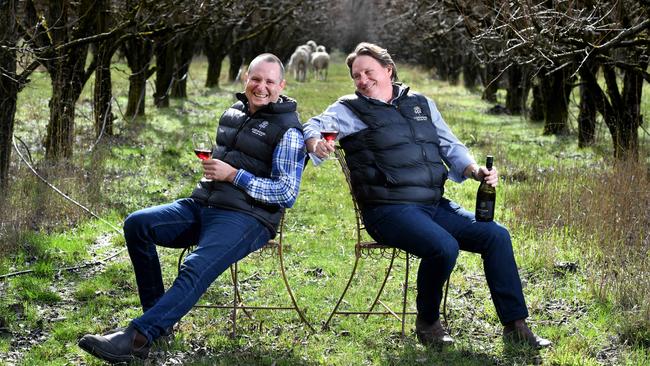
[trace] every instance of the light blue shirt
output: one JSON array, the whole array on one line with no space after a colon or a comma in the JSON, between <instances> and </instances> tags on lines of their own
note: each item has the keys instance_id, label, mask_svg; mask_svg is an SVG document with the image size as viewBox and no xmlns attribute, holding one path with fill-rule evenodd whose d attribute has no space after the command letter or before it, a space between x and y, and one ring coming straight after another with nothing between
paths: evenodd
<instances>
[{"instance_id":1,"label":"light blue shirt","mask_svg":"<svg viewBox=\"0 0 650 366\"><path fill-rule=\"evenodd\" d=\"M430 98L426 97L429 107L433 124L436 129L440 142L439 151L442 158L449 169L449 178L454 181L459 183L465 180L464 171L467 166L476 162L465 145L460 142L443 119L435 104ZM358 116L342 103L338 101L332 104L321 114L311 118L303 125L305 141L311 138L321 138L320 132L325 122L333 120L338 124L339 129L338 140L369 127L360 120ZM406 92L406 87L399 85L395 85L397 88L397 96L390 102L393 103L400 96ZM314 154L310 154L310 157L316 166L322 161Z\"/></svg>"}]
</instances>

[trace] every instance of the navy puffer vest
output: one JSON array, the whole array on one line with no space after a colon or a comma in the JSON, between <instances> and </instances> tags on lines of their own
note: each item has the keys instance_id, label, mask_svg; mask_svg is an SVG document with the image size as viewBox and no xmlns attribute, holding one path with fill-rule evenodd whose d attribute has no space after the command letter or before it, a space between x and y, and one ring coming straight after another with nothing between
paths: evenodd
<instances>
[{"instance_id":1,"label":"navy puffer vest","mask_svg":"<svg viewBox=\"0 0 650 366\"><path fill-rule=\"evenodd\" d=\"M246 97L239 92L236 97L241 100L232 106L220 117L217 136L217 147L212 154L213 158L222 160L237 169L243 169L258 177L271 177L273 152L289 128L294 128L303 131L296 110L296 101L282 95L280 103L271 103L251 115L247 113ZM228 182L201 181L190 196L210 206L225 208L248 213L262 221L270 230L274 238L284 210L281 206L262 203L252 198L241 189Z\"/></svg>"},{"instance_id":2,"label":"navy puffer vest","mask_svg":"<svg viewBox=\"0 0 650 366\"><path fill-rule=\"evenodd\" d=\"M447 177L447 170L439 154L439 140L437 132L432 122L431 115L426 98L420 94L409 92L407 88L393 105L366 98L358 94L341 97L339 101L354 112L368 127L342 139L340 143L346 154L346 161L350 170L352 183L355 196L361 206L373 204L426 203L438 203L444 192L444 184Z\"/></svg>"}]
</instances>

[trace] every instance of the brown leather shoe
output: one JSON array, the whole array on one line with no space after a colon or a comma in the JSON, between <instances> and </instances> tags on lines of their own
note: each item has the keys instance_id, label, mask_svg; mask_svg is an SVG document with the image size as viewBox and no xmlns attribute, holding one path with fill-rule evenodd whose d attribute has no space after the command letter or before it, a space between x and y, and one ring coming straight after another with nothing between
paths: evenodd
<instances>
[{"instance_id":1,"label":"brown leather shoe","mask_svg":"<svg viewBox=\"0 0 650 366\"><path fill-rule=\"evenodd\" d=\"M416 319L416 336L420 343L426 346L436 346L451 345L454 341L453 339L442 326L439 319L432 323L427 322L418 315Z\"/></svg>"},{"instance_id":2,"label":"brown leather shoe","mask_svg":"<svg viewBox=\"0 0 650 366\"><path fill-rule=\"evenodd\" d=\"M84 335L78 342L79 347L96 357L111 363L130 362L134 361L136 358L141 359L147 359L150 347L147 338L130 325L126 329L105 335Z\"/></svg>"},{"instance_id":3,"label":"brown leather shoe","mask_svg":"<svg viewBox=\"0 0 650 366\"><path fill-rule=\"evenodd\" d=\"M504 326L503 335L505 341L512 343L523 343L528 345L537 349L545 348L551 346L552 342L536 335L530 330L524 319L515 321Z\"/></svg>"}]
</instances>

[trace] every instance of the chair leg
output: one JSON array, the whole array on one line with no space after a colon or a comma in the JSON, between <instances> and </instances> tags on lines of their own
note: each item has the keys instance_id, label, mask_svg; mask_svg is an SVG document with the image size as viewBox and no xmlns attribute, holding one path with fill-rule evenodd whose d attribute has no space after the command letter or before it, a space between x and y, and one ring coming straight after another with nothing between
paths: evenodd
<instances>
[{"instance_id":1,"label":"chair leg","mask_svg":"<svg viewBox=\"0 0 650 366\"><path fill-rule=\"evenodd\" d=\"M239 292L238 291L238 266L236 261L234 264L230 266L232 279L233 279L233 305L231 314L232 328L231 338L236 338L236 326L237 312Z\"/></svg>"},{"instance_id":2,"label":"chair leg","mask_svg":"<svg viewBox=\"0 0 650 366\"><path fill-rule=\"evenodd\" d=\"M404 294L403 299L402 309L401 330L402 337L405 337L405 328L406 312L406 308L408 292L409 271L410 269L410 258L409 253L406 253L406 261L405 278L403 290Z\"/></svg>"},{"instance_id":3,"label":"chair leg","mask_svg":"<svg viewBox=\"0 0 650 366\"><path fill-rule=\"evenodd\" d=\"M364 319L367 319L374 308L379 301L381 294L382 294L388 279L393 267L395 257L396 257L397 253L397 249L393 249L392 255L390 261L388 268L386 270L386 274L380 287L374 301L370 307L367 314L364 315Z\"/></svg>"},{"instance_id":4,"label":"chair leg","mask_svg":"<svg viewBox=\"0 0 650 366\"><path fill-rule=\"evenodd\" d=\"M344 297L350 286L356 272L359 260L359 256L356 256L356 257L353 268L351 274L342 294L341 295L334 308L330 315L325 323L322 328L324 330L328 329L329 324L334 315L335 314L336 314L339 307Z\"/></svg>"},{"instance_id":5,"label":"chair leg","mask_svg":"<svg viewBox=\"0 0 650 366\"><path fill-rule=\"evenodd\" d=\"M308 327L311 331L315 333L315 330L310 323L306 318L303 312L298 305L294 295L289 284L286 274L283 257L282 247L281 243L278 248L278 252L280 264L281 273L285 286L293 304L293 306L300 318Z\"/></svg>"}]
</instances>

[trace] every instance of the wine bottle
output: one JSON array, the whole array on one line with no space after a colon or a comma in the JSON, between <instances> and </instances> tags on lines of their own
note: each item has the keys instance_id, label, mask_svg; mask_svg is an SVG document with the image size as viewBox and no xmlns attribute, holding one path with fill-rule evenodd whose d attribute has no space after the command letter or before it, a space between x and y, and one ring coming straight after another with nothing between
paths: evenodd
<instances>
[{"instance_id":1,"label":"wine bottle","mask_svg":"<svg viewBox=\"0 0 650 366\"><path fill-rule=\"evenodd\" d=\"M494 217L496 194L496 189L484 181L481 182L477 192L476 202L475 217L477 221L488 222L493 221ZM488 155L486 159L486 168L491 171L493 164L493 156Z\"/></svg>"}]
</instances>

